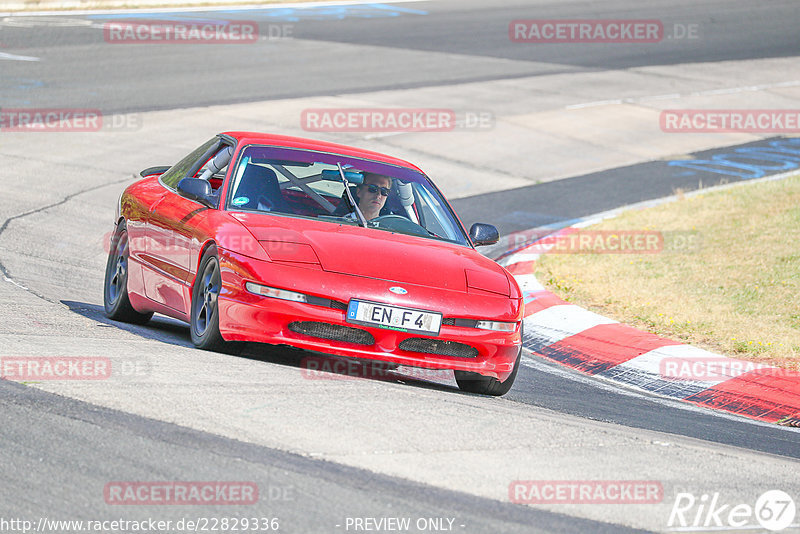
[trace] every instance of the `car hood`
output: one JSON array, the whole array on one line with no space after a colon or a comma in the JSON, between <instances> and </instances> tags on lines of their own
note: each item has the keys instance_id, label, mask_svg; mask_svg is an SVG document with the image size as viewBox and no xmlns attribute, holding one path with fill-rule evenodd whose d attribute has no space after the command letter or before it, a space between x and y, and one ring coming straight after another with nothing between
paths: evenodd
<instances>
[{"instance_id":1,"label":"car hood","mask_svg":"<svg viewBox=\"0 0 800 534\"><path fill-rule=\"evenodd\" d=\"M314 255L324 271L458 291L485 292L487 296L507 296L512 293L506 272L497 264L468 247L436 240L362 227L271 215L246 213L232 213L254 236L274 259L292 261L291 254L297 254L298 261L313 262Z\"/></svg>"}]
</instances>

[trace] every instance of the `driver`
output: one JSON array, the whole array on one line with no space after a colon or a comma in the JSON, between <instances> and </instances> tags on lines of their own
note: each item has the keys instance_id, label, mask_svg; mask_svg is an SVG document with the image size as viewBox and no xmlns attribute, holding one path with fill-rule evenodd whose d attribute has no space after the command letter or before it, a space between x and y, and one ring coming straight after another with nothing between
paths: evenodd
<instances>
[{"instance_id":1,"label":"driver","mask_svg":"<svg viewBox=\"0 0 800 534\"><path fill-rule=\"evenodd\" d=\"M390 177L374 173L364 173L363 182L357 186L356 190L358 197L358 206L367 221L377 218L386 201L391 190L392 180Z\"/></svg>"}]
</instances>

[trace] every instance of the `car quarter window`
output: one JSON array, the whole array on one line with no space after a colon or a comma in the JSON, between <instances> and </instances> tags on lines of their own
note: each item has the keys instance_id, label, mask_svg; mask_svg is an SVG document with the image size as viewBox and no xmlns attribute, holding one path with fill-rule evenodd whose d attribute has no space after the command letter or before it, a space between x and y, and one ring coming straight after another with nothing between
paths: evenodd
<instances>
[{"instance_id":1,"label":"car quarter window","mask_svg":"<svg viewBox=\"0 0 800 534\"><path fill-rule=\"evenodd\" d=\"M175 190L179 181L184 178L198 160L211 148L220 141L216 136L193 151L172 167L165 173L161 177L161 182L168 188Z\"/></svg>"}]
</instances>

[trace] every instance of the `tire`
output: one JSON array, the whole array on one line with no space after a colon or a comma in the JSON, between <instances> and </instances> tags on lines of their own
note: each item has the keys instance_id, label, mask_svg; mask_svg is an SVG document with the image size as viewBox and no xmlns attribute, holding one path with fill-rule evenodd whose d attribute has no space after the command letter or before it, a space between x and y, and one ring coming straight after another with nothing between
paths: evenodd
<instances>
[{"instance_id":1,"label":"tire","mask_svg":"<svg viewBox=\"0 0 800 534\"><path fill-rule=\"evenodd\" d=\"M246 343L225 342L219 330L219 312L218 299L222 285L219 261L216 254L216 248L212 246L206 251L201 261L192 291L190 315L190 330L192 343L199 349L235 354L240 352Z\"/></svg>"},{"instance_id":2,"label":"tire","mask_svg":"<svg viewBox=\"0 0 800 534\"><path fill-rule=\"evenodd\" d=\"M113 320L136 324L144 324L149 321L153 313L140 313L133 308L129 299L127 286L129 267L129 244L126 226L124 221L119 224L110 244L104 283L104 310L107 317Z\"/></svg>"},{"instance_id":3,"label":"tire","mask_svg":"<svg viewBox=\"0 0 800 534\"><path fill-rule=\"evenodd\" d=\"M521 361L522 345L520 347L512 372L505 381L501 382L496 378L484 376L473 372L455 370L454 373L456 382L461 390L466 392L485 395L496 396L501 396L506 394L511 388L516 378ZM522 329L520 335L522 339Z\"/></svg>"}]
</instances>

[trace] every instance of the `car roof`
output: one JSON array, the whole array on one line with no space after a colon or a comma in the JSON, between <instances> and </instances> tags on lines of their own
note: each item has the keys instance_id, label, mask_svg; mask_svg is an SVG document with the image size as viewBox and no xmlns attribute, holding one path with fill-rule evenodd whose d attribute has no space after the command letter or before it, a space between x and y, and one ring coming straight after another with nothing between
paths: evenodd
<instances>
[{"instance_id":1,"label":"car roof","mask_svg":"<svg viewBox=\"0 0 800 534\"><path fill-rule=\"evenodd\" d=\"M345 145L323 141L297 137L244 131L232 131L219 134L235 138L239 143L250 144L260 144L291 148L295 148L327 152L376 161L392 165L410 168L424 174L422 170L407 161L376 152Z\"/></svg>"}]
</instances>

